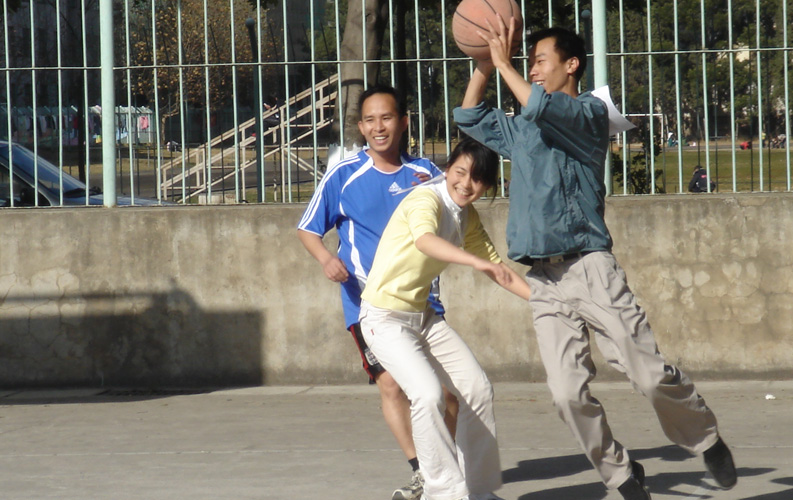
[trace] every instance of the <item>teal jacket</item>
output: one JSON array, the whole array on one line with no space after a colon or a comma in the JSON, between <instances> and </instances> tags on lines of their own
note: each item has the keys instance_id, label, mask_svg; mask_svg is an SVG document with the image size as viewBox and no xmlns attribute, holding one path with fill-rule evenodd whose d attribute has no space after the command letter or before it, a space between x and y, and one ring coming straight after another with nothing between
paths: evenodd
<instances>
[{"instance_id":1,"label":"teal jacket","mask_svg":"<svg viewBox=\"0 0 793 500\"><path fill-rule=\"evenodd\" d=\"M518 116L508 116L501 110L487 108L483 102L472 108L454 108L454 118L461 130L511 161L510 203L507 227L508 257L518 261L586 251L611 250L612 239L604 221L604 165L609 144L607 108L601 100L587 92L573 98L562 92L546 93L541 86L533 84L529 101Z\"/></svg>"}]
</instances>

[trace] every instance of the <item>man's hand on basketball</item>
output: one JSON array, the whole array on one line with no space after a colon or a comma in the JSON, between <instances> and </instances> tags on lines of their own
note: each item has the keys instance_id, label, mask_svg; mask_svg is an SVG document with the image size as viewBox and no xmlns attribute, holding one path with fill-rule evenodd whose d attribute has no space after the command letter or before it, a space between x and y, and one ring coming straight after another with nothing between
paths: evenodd
<instances>
[{"instance_id":1,"label":"man's hand on basketball","mask_svg":"<svg viewBox=\"0 0 793 500\"><path fill-rule=\"evenodd\" d=\"M334 256L323 263L323 270L327 278L335 282L343 282L347 280L349 276L349 274L344 263L338 257Z\"/></svg>"},{"instance_id":2,"label":"man's hand on basketball","mask_svg":"<svg viewBox=\"0 0 793 500\"><path fill-rule=\"evenodd\" d=\"M515 21L514 16L510 18L508 28L501 16L497 13L498 25L494 26L486 19L489 30L488 34L478 31L477 33L482 39L490 45L491 59L493 65L497 68L503 68L511 65L511 59L513 52L512 40L514 40L515 26ZM479 64L483 63L480 60Z\"/></svg>"}]
</instances>

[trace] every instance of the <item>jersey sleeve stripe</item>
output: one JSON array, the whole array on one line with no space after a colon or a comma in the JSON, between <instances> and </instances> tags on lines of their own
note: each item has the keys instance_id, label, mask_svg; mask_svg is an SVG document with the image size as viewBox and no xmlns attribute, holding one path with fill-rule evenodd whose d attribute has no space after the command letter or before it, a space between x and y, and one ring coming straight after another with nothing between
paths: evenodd
<instances>
[{"instance_id":1,"label":"jersey sleeve stripe","mask_svg":"<svg viewBox=\"0 0 793 500\"><path fill-rule=\"evenodd\" d=\"M423 158L418 158L412 157L406 154L403 154L402 159L404 165L414 171L425 173L433 177L441 174L442 172L431 160Z\"/></svg>"},{"instance_id":2,"label":"jersey sleeve stripe","mask_svg":"<svg viewBox=\"0 0 793 500\"><path fill-rule=\"evenodd\" d=\"M298 225L298 229L303 229L316 215L317 210L321 205L321 201L325 186L332 177L340 174L341 168L352 162L356 161L357 157L353 156L338 163L333 167L327 171L318 185L317 189L312 197L306 210Z\"/></svg>"},{"instance_id":3,"label":"jersey sleeve stripe","mask_svg":"<svg viewBox=\"0 0 793 500\"><path fill-rule=\"evenodd\" d=\"M357 179L362 176L371 169L374 163L370 158L348 178L344 184L341 188L342 192L351 184Z\"/></svg>"}]
</instances>

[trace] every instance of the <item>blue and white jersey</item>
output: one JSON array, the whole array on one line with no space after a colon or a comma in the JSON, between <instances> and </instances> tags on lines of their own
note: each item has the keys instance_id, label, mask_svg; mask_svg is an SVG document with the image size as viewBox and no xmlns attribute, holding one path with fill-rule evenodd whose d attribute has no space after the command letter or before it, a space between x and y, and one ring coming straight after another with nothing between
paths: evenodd
<instances>
[{"instance_id":1,"label":"blue and white jersey","mask_svg":"<svg viewBox=\"0 0 793 500\"><path fill-rule=\"evenodd\" d=\"M344 159L328 170L316 190L297 228L322 237L335 226L339 237L338 257L343 261L350 275L349 279L341 285L342 301L347 328L358 321L361 294L371 267L380 238L392 214L407 193L394 194L419 182L416 174L425 174L431 177L441 175L441 171L428 159L412 157L403 153L401 157L402 167L394 172L386 173L375 168L372 158L363 150L355 156ZM444 313L438 294L437 279L429 300L438 314Z\"/></svg>"}]
</instances>

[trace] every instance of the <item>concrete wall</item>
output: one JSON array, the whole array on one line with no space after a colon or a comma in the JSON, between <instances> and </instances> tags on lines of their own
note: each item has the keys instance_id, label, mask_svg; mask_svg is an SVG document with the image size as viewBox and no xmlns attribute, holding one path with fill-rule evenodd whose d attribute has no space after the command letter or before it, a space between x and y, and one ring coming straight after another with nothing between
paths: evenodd
<instances>
[{"instance_id":1,"label":"concrete wall","mask_svg":"<svg viewBox=\"0 0 793 500\"><path fill-rule=\"evenodd\" d=\"M305 205L203 207L0 209L0 386L184 386L295 383L337 383L364 382L356 349L343 327L338 287L327 280L296 239L294 229ZM661 352L696 377L790 377L793 357L793 194L778 194L622 197L608 199L607 219L615 240L615 251L655 329ZM530 309L518 299L468 268L450 268L441 279L449 322L460 330L494 380L545 380L536 348ZM482 219L503 255L507 201L479 202ZM602 369L601 378L619 377L613 370ZM335 246L335 236L327 237L328 246Z\"/></svg>"}]
</instances>

